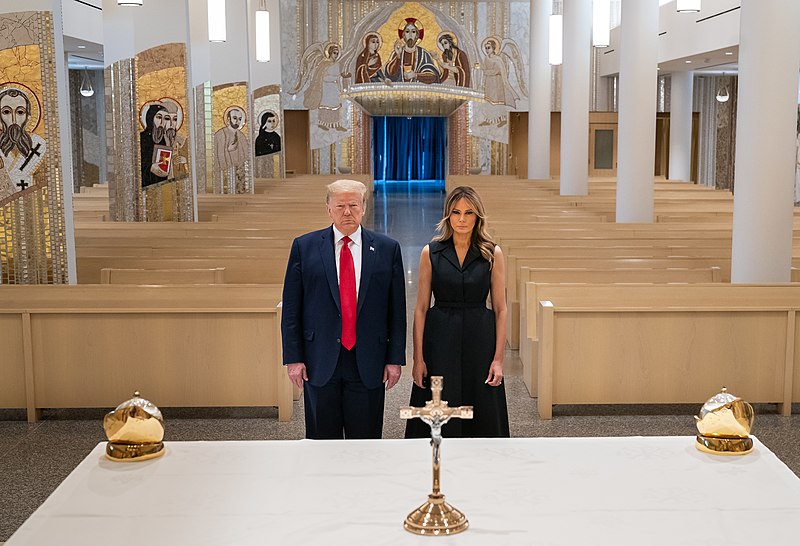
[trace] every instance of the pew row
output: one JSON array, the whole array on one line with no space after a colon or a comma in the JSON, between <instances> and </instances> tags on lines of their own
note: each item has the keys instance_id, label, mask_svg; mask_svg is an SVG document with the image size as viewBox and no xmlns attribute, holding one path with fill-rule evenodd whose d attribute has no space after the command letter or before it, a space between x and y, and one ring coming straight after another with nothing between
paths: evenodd
<instances>
[{"instance_id":1,"label":"pew row","mask_svg":"<svg viewBox=\"0 0 800 546\"><path fill-rule=\"evenodd\" d=\"M792 401L800 401L799 357L800 323L796 318L800 305L800 285L689 285L539 285L537 306L538 366L537 370L538 412L541 419L551 419L553 404L634 404L701 403L724 386L752 403L776 403L784 415L790 415Z\"/></svg>"},{"instance_id":2,"label":"pew row","mask_svg":"<svg viewBox=\"0 0 800 546\"><path fill-rule=\"evenodd\" d=\"M722 282L719 268L714 266L705 268L621 269L553 268L539 268L523 266L520 271L520 281L524 295L519 301L519 355L523 368L523 380L531 396L536 397L536 367L538 346L536 309L540 298L538 286L560 284L566 285L607 284L684 284L693 283L697 284Z\"/></svg>"},{"instance_id":3,"label":"pew row","mask_svg":"<svg viewBox=\"0 0 800 546\"><path fill-rule=\"evenodd\" d=\"M212 284L225 284L225 268L191 269L186 268L170 269L125 269L103 268L101 272L101 284L163 285Z\"/></svg>"},{"instance_id":4,"label":"pew row","mask_svg":"<svg viewBox=\"0 0 800 546\"><path fill-rule=\"evenodd\" d=\"M41 408L112 408L138 390L161 407L276 406L280 422L291 419L293 391L282 364L280 325L281 285L125 286L118 285L50 286L5 286L0 293L0 341L3 345L3 358L0 362L0 408L26 408L29 421L35 421Z\"/></svg>"}]
</instances>

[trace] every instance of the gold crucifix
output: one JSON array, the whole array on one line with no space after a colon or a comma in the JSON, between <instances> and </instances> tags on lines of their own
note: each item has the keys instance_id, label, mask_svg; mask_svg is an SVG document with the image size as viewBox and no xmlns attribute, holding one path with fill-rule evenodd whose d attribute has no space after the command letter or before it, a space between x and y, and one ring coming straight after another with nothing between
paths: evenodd
<instances>
[{"instance_id":1,"label":"gold crucifix","mask_svg":"<svg viewBox=\"0 0 800 546\"><path fill-rule=\"evenodd\" d=\"M419 418L431 426L431 442L433 453L433 487L427 501L408 515L404 523L404 528L410 532L422 535L444 535L455 534L468 528L468 521L463 513L445 502L445 497L440 491L440 448L442 439L441 427L452 418L473 419L473 406L448 407L448 402L440 400L443 387L443 376L432 376L431 381L432 399L422 408L408 406L400 408L400 418L405 419Z\"/></svg>"}]
</instances>

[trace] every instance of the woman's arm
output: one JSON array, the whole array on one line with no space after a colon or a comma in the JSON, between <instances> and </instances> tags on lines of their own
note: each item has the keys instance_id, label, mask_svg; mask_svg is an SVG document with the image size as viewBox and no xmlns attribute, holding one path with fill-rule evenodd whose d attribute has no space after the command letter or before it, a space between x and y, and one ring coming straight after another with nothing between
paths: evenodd
<instances>
[{"instance_id":1,"label":"woman's arm","mask_svg":"<svg viewBox=\"0 0 800 546\"><path fill-rule=\"evenodd\" d=\"M423 378L427 376L427 368L423 356L423 335L426 315L430 307L431 293L432 265L431 267L429 244L423 248L420 257L418 279L418 293L413 322L413 360L412 379L418 387L423 388Z\"/></svg>"},{"instance_id":2,"label":"woman's arm","mask_svg":"<svg viewBox=\"0 0 800 546\"><path fill-rule=\"evenodd\" d=\"M494 357L486 381L490 386L498 386L502 383L503 375L503 366L506 338L507 309L505 287L505 267L504 258L500 246L495 246L491 280L491 296L492 306L496 319L496 341Z\"/></svg>"}]
</instances>

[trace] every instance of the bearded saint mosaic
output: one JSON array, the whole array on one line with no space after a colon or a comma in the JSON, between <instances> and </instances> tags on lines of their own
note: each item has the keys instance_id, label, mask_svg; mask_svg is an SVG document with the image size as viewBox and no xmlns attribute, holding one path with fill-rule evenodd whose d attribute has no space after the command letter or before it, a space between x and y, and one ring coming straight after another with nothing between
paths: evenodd
<instances>
[{"instance_id":1,"label":"bearded saint mosaic","mask_svg":"<svg viewBox=\"0 0 800 546\"><path fill-rule=\"evenodd\" d=\"M142 187L146 187L175 177L176 171L186 168L188 160L179 153L186 143L186 138L178 133L183 121L183 108L177 100L170 98L164 98L146 103L140 111L140 120L144 129L140 132L141 172Z\"/></svg>"},{"instance_id":2,"label":"bearded saint mosaic","mask_svg":"<svg viewBox=\"0 0 800 546\"><path fill-rule=\"evenodd\" d=\"M235 186L235 192L229 187L229 193L245 193L247 189L247 170L250 154L250 140L247 134L242 130L246 123L244 107L237 105L231 105L226 108L223 114L224 126L215 132L213 138L213 148L215 168L220 171L230 185L232 181Z\"/></svg>"},{"instance_id":3,"label":"bearded saint mosaic","mask_svg":"<svg viewBox=\"0 0 800 546\"><path fill-rule=\"evenodd\" d=\"M8 197L14 193L34 185L33 175L39 166L46 150L46 140L34 132L39 123L41 115L41 108L39 100L33 91L21 84L13 82L6 82L0 86L0 200Z\"/></svg>"}]
</instances>

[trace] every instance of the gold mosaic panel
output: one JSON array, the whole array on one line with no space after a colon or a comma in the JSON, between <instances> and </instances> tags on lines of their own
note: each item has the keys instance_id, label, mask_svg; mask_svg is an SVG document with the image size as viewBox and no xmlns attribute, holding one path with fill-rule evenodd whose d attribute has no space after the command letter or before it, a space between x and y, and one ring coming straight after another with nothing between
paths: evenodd
<instances>
[{"instance_id":1,"label":"gold mosaic panel","mask_svg":"<svg viewBox=\"0 0 800 546\"><path fill-rule=\"evenodd\" d=\"M213 179L212 188L214 193L244 194L253 192L253 176L252 169L253 152L251 148L253 144L250 134L251 114L249 106L248 88L246 82L227 83L212 87L212 108L211 125L212 129ZM217 137L219 131L226 127L226 117L231 108L236 108L244 112L244 119L237 138L242 138L247 141L245 146L231 153L229 157L233 165L226 166L217 164L219 155L214 148L214 141Z\"/></svg>"},{"instance_id":2,"label":"gold mosaic panel","mask_svg":"<svg viewBox=\"0 0 800 546\"><path fill-rule=\"evenodd\" d=\"M253 110L254 114L251 135L253 145L254 161L254 177L259 178L285 178L285 148L283 144L285 142L283 126L284 118L281 106L280 85L269 85L261 87L253 91ZM259 134L261 130L261 118L268 110L277 116L278 123L273 132L279 136L281 145L279 152L258 156Z\"/></svg>"},{"instance_id":3,"label":"gold mosaic panel","mask_svg":"<svg viewBox=\"0 0 800 546\"><path fill-rule=\"evenodd\" d=\"M442 29L439 25L433 12L419 2L406 2L390 16L385 24L378 29L378 33L384 38L379 53L386 63L392 54L395 41L399 40L398 29L405 24L405 19L409 17L415 18L421 23L424 30L423 39L417 43L430 52L438 52L436 39Z\"/></svg>"},{"instance_id":4,"label":"gold mosaic panel","mask_svg":"<svg viewBox=\"0 0 800 546\"><path fill-rule=\"evenodd\" d=\"M128 189L140 193L141 212L136 219L140 221L192 221L194 217L194 199L191 172L191 148L189 134L189 98L186 62L186 46L182 43L170 43L154 47L139 53L135 58L134 69L136 116L137 121L134 139L138 141L139 133L145 129L145 115L150 105L156 103L178 108L177 121L177 142L173 146L172 164L169 177L164 181L142 189L140 177L135 177L139 187ZM141 154L137 159L137 173L141 173ZM129 176L127 184L131 183Z\"/></svg>"},{"instance_id":5,"label":"gold mosaic panel","mask_svg":"<svg viewBox=\"0 0 800 546\"><path fill-rule=\"evenodd\" d=\"M20 12L0 15L0 89L13 87L23 92L30 102L30 115L24 126L33 139L33 152L44 147L44 154L33 153L26 158L27 166L38 159L39 163L33 170L24 171L25 161L21 165L23 178L16 185L22 190L7 194L0 201L0 283L12 284L66 283L68 279L66 248L66 236L63 197L57 90L54 57L54 32L51 12ZM18 148L14 147L5 158L3 170L8 191L14 187L6 169L18 161Z\"/></svg>"}]
</instances>

